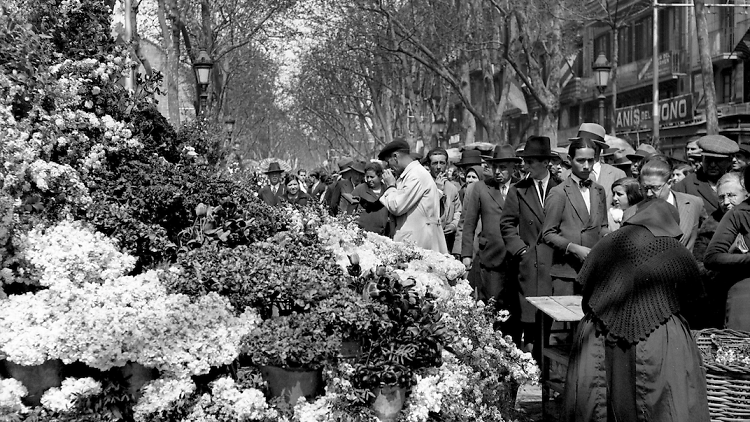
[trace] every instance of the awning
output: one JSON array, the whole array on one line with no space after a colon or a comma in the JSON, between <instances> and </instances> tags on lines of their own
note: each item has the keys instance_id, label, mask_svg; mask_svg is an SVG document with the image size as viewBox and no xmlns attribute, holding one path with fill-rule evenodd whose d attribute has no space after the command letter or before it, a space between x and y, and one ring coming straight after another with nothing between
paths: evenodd
<instances>
[{"instance_id":1,"label":"awning","mask_svg":"<svg viewBox=\"0 0 750 422\"><path fill-rule=\"evenodd\" d=\"M742 59L746 59L750 57L750 28L749 28L744 34L741 40L737 44L733 51L735 53Z\"/></svg>"}]
</instances>

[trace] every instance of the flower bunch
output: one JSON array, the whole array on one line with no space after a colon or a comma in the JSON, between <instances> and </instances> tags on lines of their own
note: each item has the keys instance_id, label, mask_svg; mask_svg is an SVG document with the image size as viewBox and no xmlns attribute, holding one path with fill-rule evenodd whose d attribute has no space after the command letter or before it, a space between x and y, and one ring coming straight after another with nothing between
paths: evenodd
<instances>
[{"instance_id":1,"label":"flower bunch","mask_svg":"<svg viewBox=\"0 0 750 422\"><path fill-rule=\"evenodd\" d=\"M120 252L112 239L92 230L88 225L79 221L68 221L64 220L49 228L34 228L27 235L25 241L26 248L24 252L26 258L36 271L39 284L46 286L51 286L57 283L70 282L77 286L87 283L98 283L120 277L132 270L135 265L135 258Z\"/></svg>"},{"instance_id":2,"label":"flower bunch","mask_svg":"<svg viewBox=\"0 0 750 422\"><path fill-rule=\"evenodd\" d=\"M226 377L218 379L211 383L211 393L202 395L192 409L191 413L182 422L219 422L242 421L276 419L277 411L269 407L262 392L253 388L240 390L231 378Z\"/></svg>"},{"instance_id":3,"label":"flower bunch","mask_svg":"<svg viewBox=\"0 0 750 422\"><path fill-rule=\"evenodd\" d=\"M102 370L124 365L127 361L136 362L174 374L206 374L212 366L228 365L238 356L240 340L257 322L257 315L249 312L237 317L226 299L212 293L193 301L185 295L168 294L155 270L133 277L125 276L99 283L83 283L80 287L69 283L59 283L37 293L11 296L0 304L0 351L12 361L24 365L35 365L50 359L61 359L67 363L78 361Z\"/></svg>"},{"instance_id":4,"label":"flower bunch","mask_svg":"<svg viewBox=\"0 0 750 422\"><path fill-rule=\"evenodd\" d=\"M175 403L190 396L195 392L196 386L192 379L186 377L181 378L162 378L152 381L145 385L142 389L143 394L133 409L135 421L140 422L149 421L153 419L152 415L158 414L171 410Z\"/></svg>"},{"instance_id":5,"label":"flower bunch","mask_svg":"<svg viewBox=\"0 0 750 422\"><path fill-rule=\"evenodd\" d=\"M7 414L18 413L24 413L28 411L28 408L21 403L21 398L26 396L29 392L21 382L11 378L12 379L0 379L0 416Z\"/></svg>"},{"instance_id":6,"label":"flower bunch","mask_svg":"<svg viewBox=\"0 0 750 422\"><path fill-rule=\"evenodd\" d=\"M73 410L75 405L78 400L91 396L97 395L102 392L102 384L90 377L77 379L75 378L66 378L62 383L61 387L54 387L47 390L41 398L41 403L45 408L54 412L67 412Z\"/></svg>"},{"instance_id":7,"label":"flower bunch","mask_svg":"<svg viewBox=\"0 0 750 422\"><path fill-rule=\"evenodd\" d=\"M481 303L475 303L472 294L472 287L463 279L454 288L454 293L451 297L438 300L437 305L443 315L443 320L446 325L460 334L453 339L450 346L460 360L487 377L497 377L497 383L513 382L517 384L536 383L540 374L539 369L530 353L525 353L518 349L510 337L504 337L502 333L493 329L494 322L507 317L507 312L497 312Z\"/></svg>"}]
</instances>

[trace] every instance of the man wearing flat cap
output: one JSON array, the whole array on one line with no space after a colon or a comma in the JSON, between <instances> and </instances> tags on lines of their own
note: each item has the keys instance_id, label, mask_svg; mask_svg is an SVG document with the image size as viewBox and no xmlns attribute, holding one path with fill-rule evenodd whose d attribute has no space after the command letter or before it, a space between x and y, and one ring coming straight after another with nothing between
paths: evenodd
<instances>
[{"instance_id":1,"label":"man wearing flat cap","mask_svg":"<svg viewBox=\"0 0 750 422\"><path fill-rule=\"evenodd\" d=\"M389 168L383 172L382 181L386 188L379 200L395 218L396 224L394 240L401 242L411 242L422 248L434 250L441 253L449 253L440 221L440 194L437 187L430 174L420 163L411 157L408 143L401 138L386 145L378 156L379 160L386 162ZM398 174L398 178L393 174L394 170Z\"/></svg>"},{"instance_id":2,"label":"man wearing flat cap","mask_svg":"<svg viewBox=\"0 0 750 422\"><path fill-rule=\"evenodd\" d=\"M689 175L674 186L673 191L687 193L701 198L707 215L713 217L718 223L724 215L720 206L717 191L718 180L731 169L733 156L740 150L736 142L722 135L707 135L698 139L698 145L702 151L702 165L698 171Z\"/></svg>"}]
</instances>

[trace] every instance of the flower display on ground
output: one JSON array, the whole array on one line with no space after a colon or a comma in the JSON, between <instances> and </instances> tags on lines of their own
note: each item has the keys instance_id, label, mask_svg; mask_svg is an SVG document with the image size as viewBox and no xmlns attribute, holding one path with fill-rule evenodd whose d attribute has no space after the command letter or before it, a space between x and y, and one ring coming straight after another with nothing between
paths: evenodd
<instances>
[{"instance_id":1,"label":"flower display on ground","mask_svg":"<svg viewBox=\"0 0 750 422\"><path fill-rule=\"evenodd\" d=\"M20 413L24 413L28 411L28 408L20 400L27 395L28 391L24 385L21 382L11 378L12 379L0 379L0 416L8 414Z\"/></svg>"},{"instance_id":2,"label":"flower display on ground","mask_svg":"<svg viewBox=\"0 0 750 422\"><path fill-rule=\"evenodd\" d=\"M199 399L183 422L203 422L248 421L270 419L272 420L278 416L277 411L269 406L262 391L252 388L240 390L233 379L224 377L218 379L211 384L211 394L203 394Z\"/></svg>"},{"instance_id":3,"label":"flower display on ground","mask_svg":"<svg viewBox=\"0 0 750 422\"><path fill-rule=\"evenodd\" d=\"M177 401L185 398L195 393L196 385L191 379L187 378L160 378L149 383L143 387L143 394L133 409L135 422L146 422L154 419L153 415L168 411L174 406Z\"/></svg>"},{"instance_id":4,"label":"flower display on ground","mask_svg":"<svg viewBox=\"0 0 750 422\"><path fill-rule=\"evenodd\" d=\"M73 409L76 401L88 397L102 393L102 387L101 383L89 377L85 378L66 378L62 383L61 387L55 387L51 388L44 393L41 399L41 403L45 408L54 412L67 412Z\"/></svg>"}]
</instances>

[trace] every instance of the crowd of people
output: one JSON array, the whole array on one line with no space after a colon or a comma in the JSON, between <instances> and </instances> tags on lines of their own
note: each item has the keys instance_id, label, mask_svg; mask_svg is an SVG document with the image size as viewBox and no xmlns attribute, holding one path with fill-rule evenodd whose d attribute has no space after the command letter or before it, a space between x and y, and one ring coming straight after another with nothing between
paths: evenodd
<instances>
[{"instance_id":1,"label":"crowd of people","mask_svg":"<svg viewBox=\"0 0 750 422\"><path fill-rule=\"evenodd\" d=\"M493 151L465 150L454 164L445 149L434 148L421 158L401 139L384 146L377 159L367 163L354 160L341 161L334 180L321 169L287 176L282 185L280 168L272 164L267 173L270 184L260 195L268 204L318 202L334 213L353 214L363 229L454 256L464 263L477 300L494 301L496 307L509 310L511 318L496 325L522 348L541 358L540 314L525 297L582 294L585 317L576 335L576 344L568 371L565 414L569 420L636 420L641 412L661 415L653 420L708 420L699 354L689 330L712 327L750 330L750 273L750 203L747 199L749 148L721 135L698 136L687 144L685 161L666 156L645 143L629 155L607 145L603 126L584 122L567 149L552 149L549 137L531 135L519 149L499 144ZM669 389L669 399L659 394Z\"/></svg>"}]
</instances>

